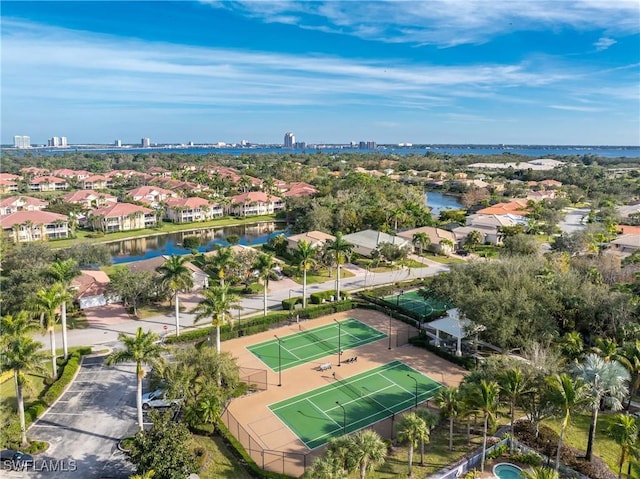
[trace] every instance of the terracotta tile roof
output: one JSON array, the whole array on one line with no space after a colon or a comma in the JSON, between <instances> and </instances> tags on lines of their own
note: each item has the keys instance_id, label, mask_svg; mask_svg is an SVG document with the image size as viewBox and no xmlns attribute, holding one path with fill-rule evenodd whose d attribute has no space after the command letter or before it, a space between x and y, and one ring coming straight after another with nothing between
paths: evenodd
<instances>
[{"instance_id":1,"label":"terracotta tile roof","mask_svg":"<svg viewBox=\"0 0 640 479\"><path fill-rule=\"evenodd\" d=\"M25 167L20 169L19 171L23 173L31 173L36 176L41 175L46 175L49 171L49 170L45 168L41 168L33 166L31 167Z\"/></svg>"},{"instance_id":2,"label":"terracotta tile roof","mask_svg":"<svg viewBox=\"0 0 640 479\"><path fill-rule=\"evenodd\" d=\"M0 224L4 229L9 228L17 224L19 225L29 221L35 225L50 224L58 220L66 222L68 221L68 217L64 215L49 212L39 211L19 211L6 215L0 216Z\"/></svg>"},{"instance_id":3,"label":"terracotta tile roof","mask_svg":"<svg viewBox=\"0 0 640 479\"><path fill-rule=\"evenodd\" d=\"M93 296L97 296L105 293L110 280L106 273L102 271L84 270L79 276L73 279L71 283L72 287L76 288L78 298Z\"/></svg>"},{"instance_id":4,"label":"terracotta tile roof","mask_svg":"<svg viewBox=\"0 0 640 479\"><path fill-rule=\"evenodd\" d=\"M197 197L191 197L187 198L171 198L167 199L165 203L169 207L180 207L195 208L205 206L213 206L209 201L203 198Z\"/></svg>"},{"instance_id":5,"label":"terracotta tile roof","mask_svg":"<svg viewBox=\"0 0 640 479\"><path fill-rule=\"evenodd\" d=\"M19 184L16 182L8 179L2 178L0 178L0 185L12 186L16 186Z\"/></svg>"},{"instance_id":6,"label":"terracotta tile roof","mask_svg":"<svg viewBox=\"0 0 640 479\"><path fill-rule=\"evenodd\" d=\"M92 175L85 178L81 181L86 182L107 181L110 179L109 177L102 175Z\"/></svg>"},{"instance_id":7,"label":"terracotta tile roof","mask_svg":"<svg viewBox=\"0 0 640 479\"><path fill-rule=\"evenodd\" d=\"M61 169L57 169L52 171L52 175L61 177L70 178L83 177L87 177L91 175L91 172L84 170L75 170L67 168L63 168Z\"/></svg>"},{"instance_id":8,"label":"terracotta tile roof","mask_svg":"<svg viewBox=\"0 0 640 479\"><path fill-rule=\"evenodd\" d=\"M110 202L117 202L117 198L115 196L108 194L99 193L93 190L78 190L67 194L62 197L65 201L70 202L82 202L95 200L100 199Z\"/></svg>"},{"instance_id":9,"label":"terracotta tile roof","mask_svg":"<svg viewBox=\"0 0 640 479\"><path fill-rule=\"evenodd\" d=\"M281 197L270 196L263 192L249 192L238 195L231 197L232 202L237 204L258 203L263 203L276 202L281 201Z\"/></svg>"},{"instance_id":10,"label":"terracotta tile roof","mask_svg":"<svg viewBox=\"0 0 640 479\"><path fill-rule=\"evenodd\" d=\"M176 194L169 190L160 187L154 186L142 186L128 191L127 194L134 198L139 197L144 197L150 195L163 195L172 196Z\"/></svg>"},{"instance_id":11,"label":"terracotta tile roof","mask_svg":"<svg viewBox=\"0 0 640 479\"><path fill-rule=\"evenodd\" d=\"M26 196L12 196L0 200L0 207L4 207L13 206L19 204L26 205L24 206L44 207L48 205L48 202L37 198Z\"/></svg>"},{"instance_id":12,"label":"terracotta tile roof","mask_svg":"<svg viewBox=\"0 0 640 479\"><path fill-rule=\"evenodd\" d=\"M618 232L622 233L624 235L631 234L640 236L640 226L624 225L618 225Z\"/></svg>"},{"instance_id":13,"label":"terracotta tile roof","mask_svg":"<svg viewBox=\"0 0 640 479\"><path fill-rule=\"evenodd\" d=\"M20 179L21 177L18 175L13 174L9 173L0 173L0 180L10 180L8 181Z\"/></svg>"},{"instance_id":14,"label":"terracotta tile roof","mask_svg":"<svg viewBox=\"0 0 640 479\"><path fill-rule=\"evenodd\" d=\"M506 203L498 203L489 207L481 209L476 212L477 214L490 215L499 215L511 213L514 214L518 214L522 216L526 215L526 201L523 206L522 201L513 201Z\"/></svg>"},{"instance_id":15,"label":"terracotta tile roof","mask_svg":"<svg viewBox=\"0 0 640 479\"><path fill-rule=\"evenodd\" d=\"M105 218L114 217L125 217L131 214L138 212L149 214L153 212L151 209L129 203L116 203L116 204L96 209L88 213L92 216L104 216Z\"/></svg>"},{"instance_id":16,"label":"terracotta tile roof","mask_svg":"<svg viewBox=\"0 0 640 479\"><path fill-rule=\"evenodd\" d=\"M53 183L68 183L65 179L52 176L42 176L34 178L30 181L30 184Z\"/></svg>"}]
</instances>

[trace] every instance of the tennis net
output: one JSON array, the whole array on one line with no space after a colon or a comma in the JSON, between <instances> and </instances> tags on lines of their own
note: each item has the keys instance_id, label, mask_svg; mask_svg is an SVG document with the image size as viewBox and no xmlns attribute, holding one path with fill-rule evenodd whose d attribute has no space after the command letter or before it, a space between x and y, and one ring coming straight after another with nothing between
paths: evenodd
<instances>
[{"instance_id":1,"label":"tennis net","mask_svg":"<svg viewBox=\"0 0 640 479\"><path fill-rule=\"evenodd\" d=\"M303 334L309 337L314 340L313 342L319 345L319 347L329 353L335 353L337 350L337 346L329 343L327 340L320 337L311 330L304 329L301 324L299 327Z\"/></svg>"},{"instance_id":2,"label":"tennis net","mask_svg":"<svg viewBox=\"0 0 640 479\"><path fill-rule=\"evenodd\" d=\"M353 399L361 399L367 401L371 405L377 410L383 409L388 410L386 407L377 401L369 397L369 395L364 394L353 386L350 382L340 377L337 373L334 376L341 386L350 391Z\"/></svg>"}]
</instances>

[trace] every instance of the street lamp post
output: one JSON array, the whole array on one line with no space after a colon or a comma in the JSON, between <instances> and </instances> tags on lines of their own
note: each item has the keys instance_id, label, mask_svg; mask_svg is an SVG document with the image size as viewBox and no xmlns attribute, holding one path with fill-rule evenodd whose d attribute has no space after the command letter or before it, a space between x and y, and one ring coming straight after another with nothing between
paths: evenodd
<instances>
[{"instance_id":1,"label":"street lamp post","mask_svg":"<svg viewBox=\"0 0 640 479\"><path fill-rule=\"evenodd\" d=\"M415 384L415 408L417 411L418 403L418 382L416 378L409 374L406 376L414 380Z\"/></svg>"},{"instance_id":2,"label":"street lamp post","mask_svg":"<svg viewBox=\"0 0 640 479\"><path fill-rule=\"evenodd\" d=\"M397 297L397 305L399 308L400 298L404 293L404 290L400 290L400 294Z\"/></svg>"},{"instance_id":3,"label":"street lamp post","mask_svg":"<svg viewBox=\"0 0 640 479\"><path fill-rule=\"evenodd\" d=\"M278 386L282 386L282 379L281 372L282 374L281 359L281 340L278 336L274 334L274 337L277 339L278 343L278 378L279 376Z\"/></svg>"},{"instance_id":4,"label":"street lamp post","mask_svg":"<svg viewBox=\"0 0 640 479\"><path fill-rule=\"evenodd\" d=\"M343 409L343 435L346 435L346 410L344 406L338 401L336 401L336 404Z\"/></svg>"},{"instance_id":5,"label":"street lamp post","mask_svg":"<svg viewBox=\"0 0 640 479\"><path fill-rule=\"evenodd\" d=\"M392 349L391 345L391 341L392 329L391 331L392 325L392 320L391 311L388 312L389 316L388 333L389 340L388 349L390 350Z\"/></svg>"},{"instance_id":6,"label":"street lamp post","mask_svg":"<svg viewBox=\"0 0 640 479\"><path fill-rule=\"evenodd\" d=\"M338 330L339 328L338 335L338 362L337 366L341 366L341 356L342 352L341 347L341 326L340 322L336 319L333 320L338 324Z\"/></svg>"}]
</instances>

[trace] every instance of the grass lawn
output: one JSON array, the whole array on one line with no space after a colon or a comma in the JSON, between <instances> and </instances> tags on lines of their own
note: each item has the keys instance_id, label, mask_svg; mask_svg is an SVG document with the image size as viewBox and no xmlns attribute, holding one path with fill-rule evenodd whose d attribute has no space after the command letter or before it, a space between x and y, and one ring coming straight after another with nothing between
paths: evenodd
<instances>
[{"instance_id":1,"label":"grass lawn","mask_svg":"<svg viewBox=\"0 0 640 479\"><path fill-rule=\"evenodd\" d=\"M610 424L614 422L616 413L599 413L594 446L594 454L598 456L606 462L612 470L617 473L620 448L608 435L606 431ZM588 436L588 432L591 419L591 414L587 415L573 415L572 421L565 434L564 442L583 451L586 451ZM560 429L560 425L559 421L548 420L543 423L559 433Z\"/></svg>"},{"instance_id":2,"label":"grass lawn","mask_svg":"<svg viewBox=\"0 0 640 479\"><path fill-rule=\"evenodd\" d=\"M192 435L191 448L203 454L202 461L203 466L198 474L201 479L214 479L218 478L239 479L250 479L251 477L238 462L225 444L221 437L217 436L214 437L201 435Z\"/></svg>"},{"instance_id":3,"label":"grass lawn","mask_svg":"<svg viewBox=\"0 0 640 479\"><path fill-rule=\"evenodd\" d=\"M167 303L157 304L159 303L151 303L137 308L138 319L145 319L151 317L168 315L174 317L175 317L175 306ZM179 309L181 313L185 312L188 310L180 303Z\"/></svg>"},{"instance_id":4,"label":"grass lawn","mask_svg":"<svg viewBox=\"0 0 640 479\"><path fill-rule=\"evenodd\" d=\"M446 256L436 255L432 253L424 253L422 256L430 260L443 264L451 264L464 263L464 260L451 256ZM420 265L423 266L425 265Z\"/></svg>"},{"instance_id":5,"label":"grass lawn","mask_svg":"<svg viewBox=\"0 0 640 479\"><path fill-rule=\"evenodd\" d=\"M37 399L40 394L46 387L45 383L46 375L25 375L26 383L23 387L23 393L25 406L25 410L34 401ZM8 405L12 411L17 411L17 404L13 374L9 379L1 383L0 384L0 400L3 405Z\"/></svg>"},{"instance_id":6,"label":"grass lawn","mask_svg":"<svg viewBox=\"0 0 640 479\"><path fill-rule=\"evenodd\" d=\"M330 273L329 270L324 269L317 271L307 271L307 285L326 282L333 279L336 279L337 273L337 269L332 269ZM347 270L341 267L341 280L345 278L353 277L355 275ZM303 280L302 275L297 275L290 278L302 285Z\"/></svg>"}]
</instances>

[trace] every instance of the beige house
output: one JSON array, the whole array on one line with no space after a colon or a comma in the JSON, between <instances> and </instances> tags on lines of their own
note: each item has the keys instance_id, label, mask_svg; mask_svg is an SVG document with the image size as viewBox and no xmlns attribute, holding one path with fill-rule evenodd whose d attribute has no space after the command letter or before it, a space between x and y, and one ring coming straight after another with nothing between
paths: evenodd
<instances>
[{"instance_id":1,"label":"beige house","mask_svg":"<svg viewBox=\"0 0 640 479\"><path fill-rule=\"evenodd\" d=\"M298 249L298 245L301 241L305 241L308 243L314 248L319 249L323 247L326 242L335 240L335 236L319 231L312 231L303 233L287 237L287 248L289 252L293 252Z\"/></svg>"},{"instance_id":2,"label":"beige house","mask_svg":"<svg viewBox=\"0 0 640 479\"><path fill-rule=\"evenodd\" d=\"M153 207L158 207L160 203L164 202L170 198L176 198L179 196L172 191L156 186L141 186L127 192L127 196L131 198L134 201L141 202Z\"/></svg>"},{"instance_id":3,"label":"beige house","mask_svg":"<svg viewBox=\"0 0 640 479\"><path fill-rule=\"evenodd\" d=\"M0 215L7 215L19 211L42 211L48 204L48 202L40 199L27 196L13 196L0 200Z\"/></svg>"},{"instance_id":4,"label":"beige house","mask_svg":"<svg viewBox=\"0 0 640 479\"><path fill-rule=\"evenodd\" d=\"M623 256L627 256L633 254L636 250L640 249L640 235L636 234L624 234L619 236L614 240L610 242L614 250Z\"/></svg>"},{"instance_id":5,"label":"beige house","mask_svg":"<svg viewBox=\"0 0 640 479\"><path fill-rule=\"evenodd\" d=\"M115 196L104 193L99 193L92 190L80 190L71 192L63 196L64 200L70 203L80 204L88 208L102 207L117 203L117 199Z\"/></svg>"},{"instance_id":6,"label":"beige house","mask_svg":"<svg viewBox=\"0 0 640 479\"><path fill-rule=\"evenodd\" d=\"M18 183L10 179L0 178L0 193L3 194L15 192L17 192L19 187Z\"/></svg>"},{"instance_id":7,"label":"beige house","mask_svg":"<svg viewBox=\"0 0 640 479\"><path fill-rule=\"evenodd\" d=\"M6 215L0 216L0 225L4 231L13 242L27 242L43 240L67 238L69 233L68 220L67 216L59 214L41 211L19 211Z\"/></svg>"},{"instance_id":8,"label":"beige house","mask_svg":"<svg viewBox=\"0 0 640 479\"><path fill-rule=\"evenodd\" d=\"M106 232L126 231L154 227L157 223L157 219L153 210L140 206L128 203L116 203L116 204L96 209L90 212L87 219L90 226L95 230Z\"/></svg>"},{"instance_id":9,"label":"beige house","mask_svg":"<svg viewBox=\"0 0 640 479\"><path fill-rule=\"evenodd\" d=\"M133 272L139 272L148 271L157 276L157 269L163 265L170 256L164 255L142 260L123 264ZM190 270L193 284L191 291L195 291L208 288L209 282L209 276L203 270L188 261L183 264Z\"/></svg>"},{"instance_id":10,"label":"beige house","mask_svg":"<svg viewBox=\"0 0 640 479\"><path fill-rule=\"evenodd\" d=\"M215 218L219 218L223 216L223 210L221 206L214 203L210 203L207 199L196 197L188 198L170 198L165 201L165 218L170 221L177 223L183 223L203 221L207 221Z\"/></svg>"},{"instance_id":11,"label":"beige house","mask_svg":"<svg viewBox=\"0 0 640 479\"><path fill-rule=\"evenodd\" d=\"M354 245L353 252L369 257L379 246L385 243L389 243L402 248L406 247L411 249L410 241L403 237L389 235L389 234L369 229L343 236L345 241Z\"/></svg>"},{"instance_id":12,"label":"beige house","mask_svg":"<svg viewBox=\"0 0 640 479\"><path fill-rule=\"evenodd\" d=\"M284 201L279 197L274 196L258 191L253 191L231 197L231 202L226 208L229 213L236 216L250 216L267 214L271 214L284 209Z\"/></svg>"},{"instance_id":13,"label":"beige house","mask_svg":"<svg viewBox=\"0 0 640 479\"><path fill-rule=\"evenodd\" d=\"M452 232L439 228L427 226L408 230L398 233L398 236L406 239L412 245L414 235L423 233L427 235L429 239L429 245L428 249L444 254L450 254L457 244L456 236ZM419 246L414 245L414 249L419 249Z\"/></svg>"},{"instance_id":14,"label":"beige house","mask_svg":"<svg viewBox=\"0 0 640 479\"><path fill-rule=\"evenodd\" d=\"M29 184L30 190L33 191L45 192L52 191L60 191L67 190L69 185L66 180L61 178L50 176L39 176L32 179Z\"/></svg>"},{"instance_id":15,"label":"beige house","mask_svg":"<svg viewBox=\"0 0 640 479\"><path fill-rule=\"evenodd\" d=\"M79 184L82 189L89 190L96 190L105 189L113 186L111 179L106 176L100 175L92 175L87 177L80 180Z\"/></svg>"}]
</instances>

